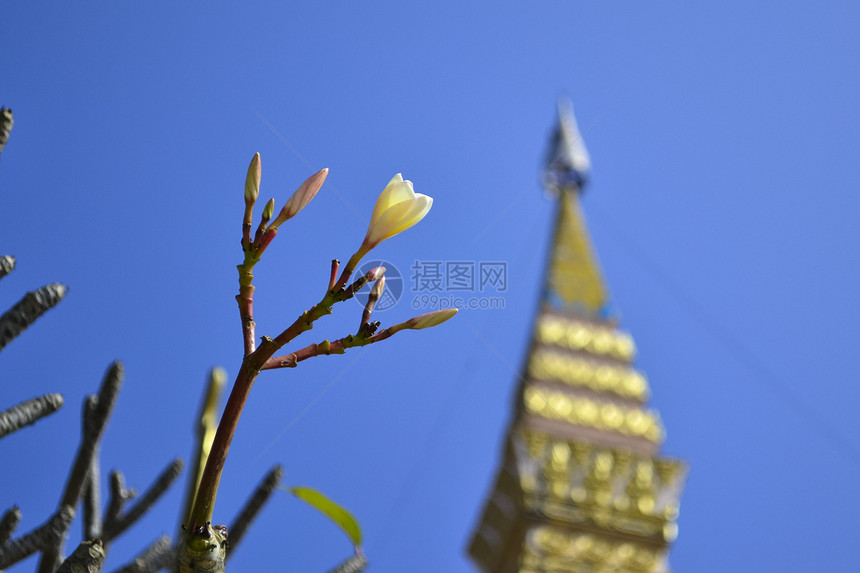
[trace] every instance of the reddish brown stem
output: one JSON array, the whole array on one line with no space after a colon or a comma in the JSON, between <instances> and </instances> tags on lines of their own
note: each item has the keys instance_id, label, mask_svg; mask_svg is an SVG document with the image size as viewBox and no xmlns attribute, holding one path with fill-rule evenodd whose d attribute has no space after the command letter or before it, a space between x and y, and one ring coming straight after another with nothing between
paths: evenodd
<instances>
[{"instance_id":1,"label":"reddish brown stem","mask_svg":"<svg viewBox=\"0 0 860 573\"><path fill-rule=\"evenodd\" d=\"M257 350L244 358L240 369L227 402L212 444L211 450L202 474L195 501L188 530L193 531L211 521L214 504L222 472L238 421L251 389L262 365L277 349L268 337L264 337L263 341Z\"/></svg>"},{"instance_id":2,"label":"reddish brown stem","mask_svg":"<svg viewBox=\"0 0 860 573\"><path fill-rule=\"evenodd\" d=\"M263 337L260 347L255 347L253 312L253 266L259 259L259 251L252 245L246 255L244 263L238 266L240 281L239 293L236 297L242 319L245 356L218 426L206 464L203 471L188 526L189 535L207 526L212 519L214 504L224 465L240 416L256 378L275 352L303 332L312 329L314 321L332 312L331 305L351 297L361 281L366 282L366 277L362 277L346 291L339 288L337 292L329 290L321 301L306 311L276 338ZM372 337L363 334L358 337L347 337L336 342L340 353L347 347L369 344L388 337L392 334L386 330ZM348 277L360 257L358 254L353 256L341 279ZM307 350L302 350L301 360L307 359ZM318 345L317 354L322 353Z\"/></svg>"},{"instance_id":3,"label":"reddish brown stem","mask_svg":"<svg viewBox=\"0 0 860 573\"><path fill-rule=\"evenodd\" d=\"M277 350L290 342L302 333L312 328L314 321L323 316L332 312L331 306L336 300L328 293L321 301L306 311L298 318L286 329L273 340Z\"/></svg>"},{"instance_id":4,"label":"reddish brown stem","mask_svg":"<svg viewBox=\"0 0 860 573\"><path fill-rule=\"evenodd\" d=\"M328 287L328 291L331 292L334 288L337 278L337 274L339 267L340 261L337 259L333 259L331 263L331 269L329 282Z\"/></svg>"},{"instance_id":5,"label":"reddish brown stem","mask_svg":"<svg viewBox=\"0 0 860 573\"><path fill-rule=\"evenodd\" d=\"M243 334L244 356L247 356L254 352L256 343L255 330L255 324L253 316L253 295L255 287L249 283L253 276L250 272L248 274L249 280L247 285L240 287L240 292L236 297L239 309ZM240 266L240 274L243 272Z\"/></svg>"},{"instance_id":6,"label":"reddish brown stem","mask_svg":"<svg viewBox=\"0 0 860 573\"><path fill-rule=\"evenodd\" d=\"M385 340L394 334L387 328L370 337L360 337L352 335L331 342L315 343L290 354L270 358L263 363L261 370L296 367L298 363L314 356L334 354L343 354L347 348L363 346Z\"/></svg>"},{"instance_id":7,"label":"reddish brown stem","mask_svg":"<svg viewBox=\"0 0 860 573\"><path fill-rule=\"evenodd\" d=\"M331 292L338 292L344 288L351 275L366 252L361 249L351 257L344 268L340 277Z\"/></svg>"},{"instance_id":8,"label":"reddish brown stem","mask_svg":"<svg viewBox=\"0 0 860 573\"><path fill-rule=\"evenodd\" d=\"M331 314L333 305L353 297L356 291L368 282L368 275L363 275L347 288L328 291L321 301L306 311L286 329L273 340L278 350L302 333L312 328L315 321L327 314ZM348 269L344 269L345 275Z\"/></svg>"},{"instance_id":9,"label":"reddish brown stem","mask_svg":"<svg viewBox=\"0 0 860 573\"><path fill-rule=\"evenodd\" d=\"M246 223L243 223L243 230L242 228L243 235L241 245L242 243L243 250L245 250L249 247L250 243L250 234L252 226L250 222Z\"/></svg>"},{"instance_id":10,"label":"reddish brown stem","mask_svg":"<svg viewBox=\"0 0 860 573\"><path fill-rule=\"evenodd\" d=\"M222 472L238 420L256 376L255 372L247 366L248 358L247 356L235 381L213 441L211 450L202 474L191 516L191 523L187 524L187 529L192 532L211 521L216 496Z\"/></svg>"},{"instance_id":11,"label":"reddish brown stem","mask_svg":"<svg viewBox=\"0 0 860 573\"><path fill-rule=\"evenodd\" d=\"M277 234L278 230L277 228L267 228L259 240L258 253L262 254Z\"/></svg>"}]
</instances>

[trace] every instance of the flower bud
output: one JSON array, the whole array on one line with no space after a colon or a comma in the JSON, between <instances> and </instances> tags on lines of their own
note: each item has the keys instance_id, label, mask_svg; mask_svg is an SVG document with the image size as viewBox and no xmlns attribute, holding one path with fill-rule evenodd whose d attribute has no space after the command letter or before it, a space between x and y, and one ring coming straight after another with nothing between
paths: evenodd
<instances>
[{"instance_id":1,"label":"flower bud","mask_svg":"<svg viewBox=\"0 0 860 573\"><path fill-rule=\"evenodd\" d=\"M384 289L385 285L385 276L380 276L376 281L370 292L369 298L374 300L374 302L379 299Z\"/></svg>"},{"instance_id":2,"label":"flower bud","mask_svg":"<svg viewBox=\"0 0 860 573\"><path fill-rule=\"evenodd\" d=\"M389 328L392 334L404 329L415 329L415 330L433 327L441 324L457 314L458 310L454 308L450 309L442 309L423 314L415 317L403 323L400 323Z\"/></svg>"},{"instance_id":3,"label":"flower bud","mask_svg":"<svg viewBox=\"0 0 860 573\"><path fill-rule=\"evenodd\" d=\"M369 321L376 303L379 299L385 287L385 277L381 274L372 287L362 316L361 323L362 326L368 323ZM385 269L382 267L376 267L379 268Z\"/></svg>"},{"instance_id":4,"label":"flower bud","mask_svg":"<svg viewBox=\"0 0 860 573\"><path fill-rule=\"evenodd\" d=\"M262 224L267 223L272 217L274 213L275 200L272 197L267 203L263 210L262 217Z\"/></svg>"},{"instance_id":5,"label":"flower bud","mask_svg":"<svg viewBox=\"0 0 860 573\"><path fill-rule=\"evenodd\" d=\"M387 269L383 266L380 266L372 268L364 275L368 283L374 281L385 278L383 276L386 270Z\"/></svg>"},{"instance_id":6,"label":"flower bud","mask_svg":"<svg viewBox=\"0 0 860 573\"><path fill-rule=\"evenodd\" d=\"M277 228L283 223L297 214L313 199L326 179L328 172L328 168L324 168L311 176L297 189L287 202L280 212L278 216L270 227Z\"/></svg>"},{"instance_id":7,"label":"flower bud","mask_svg":"<svg viewBox=\"0 0 860 573\"><path fill-rule=\"evenodd\" d=\"M245 186L245 200L246 204L253 205L256 201L259 194L259 190L261 178L261 158L259 153L256 153L250 162L246 177Z\"/></svg>"},{"instance_id":8,"label":"flower bud","mask_svg":"<svg viewBox=\"0 0 860 573\"><path fill-rule=\"evenodd\" d=\"M361 248L365 253L383 241L417 224L429 212L433 201L431 197L421 194L415 194L412 181L404 180L399 172L391 180L379 196L375 205L365 239Z\"/></svg>"}]
</instances>

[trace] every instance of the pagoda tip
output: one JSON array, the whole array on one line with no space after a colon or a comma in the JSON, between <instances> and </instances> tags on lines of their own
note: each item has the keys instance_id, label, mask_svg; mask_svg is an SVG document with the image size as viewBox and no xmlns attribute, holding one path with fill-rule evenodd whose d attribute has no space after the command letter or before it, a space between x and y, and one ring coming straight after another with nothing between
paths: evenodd
<instances>
[{"instance_id":1,"label":"pagoda tip","mask_svg":"<svg viewBox=\"0 0 860 573\"><path fill-rule=\"evenodd\" d=\"M558 122L552 138L544 174L544 183L547 190L556 193L562 190L573 189L581 191L587 183L590 171L590 158L577 124L572 102L568 97L560 97L558 103Z\"/></svg>"}]
</instances>

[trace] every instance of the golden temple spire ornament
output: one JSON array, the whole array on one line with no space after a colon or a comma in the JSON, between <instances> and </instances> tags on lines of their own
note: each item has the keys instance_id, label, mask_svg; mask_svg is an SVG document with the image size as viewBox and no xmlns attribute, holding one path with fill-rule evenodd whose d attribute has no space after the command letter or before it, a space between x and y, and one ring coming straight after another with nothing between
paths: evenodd
<instances>
[{"instance_id":1,"label":"golden temple spire ornament","mask_svg":"<svg viewBox=\"0 0 860 573\"><path fill-rule=\"evenodd\" d=\"M558 122L551 142L543 177L545 190L559 202L543 297L544 302L560 309L567 308L592 318L605 318L611 315L610 298L594 250L591 244L579 203L579 197L588 181L590 170L590 158L573 114L573 106L569 99L561 99L559 103Z\"/></svg>"},{"instance_id":2,"label":"golden temple spire ornament","mask_svg":"<svg viewBox=\"0 0 860 573\"><path fill-rule=\"evenodd\" d=\"M677 533L676 519L687 469L683 461L661 457L659 451L666 434L658 413L647 406L650 390L645 376L633 367L636 351L632 337L617 328L617 320L609 314L609 295L578 202L589 177L590 161L569 101L562 101L544 176L545 189L559 201L539 311L520 381L512 420L505 437L501 464L469 547L470 555L482 573L603 573L668 573L668 550Z\"/></svg>"},{"instance_id":3,"label":"golden temple spire ornament","mask_svg":"<svg viewBox=\"0 0 860 573\"><path fill-rule=\"evenodd\" d=\"M591 164L590 157L579 129L574 113L572 101L568 98L560 98L558 102L558 122L551 143L547 158L543 179L546 190L551 193L556 194L563 190L574 191L582 191L588 181Z\"/></svg>"}]
</instances>

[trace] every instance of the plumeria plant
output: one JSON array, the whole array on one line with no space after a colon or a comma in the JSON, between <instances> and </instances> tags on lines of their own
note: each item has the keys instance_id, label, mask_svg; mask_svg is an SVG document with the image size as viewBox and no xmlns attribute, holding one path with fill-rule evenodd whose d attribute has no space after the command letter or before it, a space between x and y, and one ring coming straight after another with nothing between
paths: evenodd
<instances>
[{"instance_id":1,"label":"plumeria plant","mask_svg":"<svg viewBox=\"0 0 860 573\"><path fill-rule=\"evenodd\" d=\"M164 534L116 572L153 573L167 569L183 573L224 572L228 548L238 546L257 514L276 489L284 489L329 518L345 532L356 551L330 573L359 573L368 565L362 549L362 532L356 519L345 509L312 488L280 486L283 469L276 465L263 478L229 526L229 546L226 526L212 524L216 495L232 438L253 383L263 370L297 367L301 362L317 355L343 353L349 348L380 342L402 330L426 328L440 324L457 313L453 308L431 312L380 330L380 322L371 320L374 307L385 289L385 268L377 267L356 277L351 276L364 256L385 240L413 226L426 216L432 205L432 198L414 192L413 185L399 174L393 177L377 199L365 237L341 271L339 262L333 259L324 296L275 337L263 336L258 347L253 310L253 269L278 233L279 227L298 214L315 196L327 178L327 168L308 177L275 217L275 200L267 201L252 238L253 211L259 195L261 174L260 155L253 156L245 181L241 247L245 257L240 265L238 302L243 336L243 350L241 366L219 422L218 400L226 385L226 373L219 367L211 371L199 414L185 505L181 508L179 532L175 541ZM101 504L100 444L124 379L124 367L119 361L110 364L97 393L86 396L81 419L82 432L55 512L32 530L15 535L23 513L16 505L0 514L0 569L5 569L39 553L38 573L97 573L102 569L108 549L152 508L182 472L183 460L174 458L140 495L126 485L122 471L110 471L107 503ZM356 332L335 340L325 340L300 348L282 350L340 302L347 300L368 283L372 285ZM64 298L67 288L55 282L30 292L0 317L0 351ZM64 402L61 394L51 392L0 411L0 438L4 438L59 410ZM84 541L64 559L64 546L79 507ZM0 111L0 153L13 125L11 111L3 107ZM15 257L0 255L0 280L15 269Z\"/></svg>"},{"instance_id":2,"label":"plumeria plant","mask_svg":"<svg viewBox=\"0 0 860 573\"><path fill-rule=\"evenodd\" d=\"M244 348L242 363L213 437L213 399L207 398L198 442L197 463L201 469L197 483L190 487L189 508L177 556L177 570L183 573L224 571L228 544L226 527L212 524L217 492L231 442L250 391L259 374L265 370L296 367L303 361L315 356L344 353L347 349L380 342L403 330L417 330L439 325L457 313L456 309L443 309L421 315L380 330L380 321L371 321L373 309L385 286L385 267L377 267L358 277L352 276L362 258L384 241L414 226L426 216L432 205L432 198L415 192L412 183L398 174L391 179L377 199L366 234L358 249L341 270L339 259L332 260L328 286L319 302L312 306L276 336L262 336L258 346L253 309L253 269L276 236L280 226L299 213L316 195L327 177L328 169L324 169L310 176L289 199L275 218L275 199L269 200L263 209L260 221L252 237L253 211L259 196L261 176L261 157L256 153L250 163L245 182L244 198L245 204L241 243L244 259L238 267L240 291L236 297L240 314ZM368 283L373 283L357 332L334 340L325 340L283 352L299 335L312 328L315 321L332 312L334 305L351 298ZM330 517L348 532L356 547L356 556L361 562L360 534L356 535L351 516L321 495L305 488L293 488L292 492Z\"/></svg>"}]
</instances>

